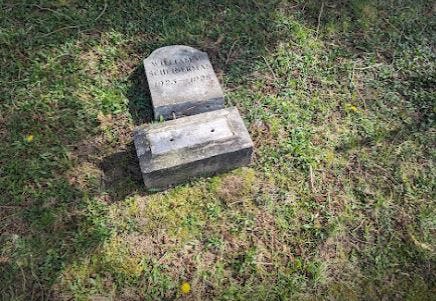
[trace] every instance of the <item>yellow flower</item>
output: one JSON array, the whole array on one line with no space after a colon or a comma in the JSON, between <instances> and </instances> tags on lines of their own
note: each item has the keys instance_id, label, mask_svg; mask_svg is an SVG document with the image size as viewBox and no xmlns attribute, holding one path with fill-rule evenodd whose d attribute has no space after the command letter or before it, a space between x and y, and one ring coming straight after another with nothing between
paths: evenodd
<instances>
[{"instance_id":1,"label":"yellow flower","mask_svg":"<svg viewBox=\"0 0 436 301\"><path fill-rule=\"evenodd\" d=\"M184 294L189 294L191 290L191 287L189 283L187 282L183 282L180 288L180 289L183 295Z\"/></svg>"},{"instance_id":2,"label":"yellow flower","mask_svg":"<svg viewBox=\"0 0 436 301\"><path fill-rule=\"evenodd\" d=\"M33 141L34 137L32 134L30 134L26 136L25 139L26 141L30 143L31 142Z\"/></svg>"},{"instance_id":3,"label":"yellow flower","mask_svg":"<svg viewBox=\"0 0 436 301\"><path fill-rule=\"evenodd\" d=\"M348 103L345 105L345 109L350 112L356 113L358 112L358 108L355 106L351 104Z\"/></svg>"},{"instance_id":4,"label":"yellow flower","mask_svg":"<svg viewBox=\"0 0 436 301\"><path fill-rule=\"evenodd\" d=\"M335 153L332 151L330 150L326 152L325 159L328 164L334 163L333 162L335 159Z\"/></svg>"}]
</instances>

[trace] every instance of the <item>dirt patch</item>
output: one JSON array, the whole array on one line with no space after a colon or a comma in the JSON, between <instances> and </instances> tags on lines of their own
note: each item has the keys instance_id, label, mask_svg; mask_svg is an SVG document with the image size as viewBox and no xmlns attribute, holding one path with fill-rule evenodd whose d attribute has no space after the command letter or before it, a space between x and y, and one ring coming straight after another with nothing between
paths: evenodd
<instances>
[{"instance_id":1,"label":"dirt patch","mask_svg":"<svg viewBox=\"0 0 436 301\"><path fill-rule=\"evenodd\" d=\"M258 184L254 170L247 168L241 169L239 174L231 174L224 177L217 191L217 196L228 206L244 202L244 199L254 194L258 188Z\"/></svg>"},{"instance_id":2,"label":"dirt patch","mask_svg":"<svg viewBox=\"0 0 436 301\"><path fill-rule=\"evenodd\" d=\"M269 125L263 121L259 120L257 120L251 124L249 128L249 131L256 149L267 146L271 146L275 144L275 140Z\"/></svg>"}]
</instances>

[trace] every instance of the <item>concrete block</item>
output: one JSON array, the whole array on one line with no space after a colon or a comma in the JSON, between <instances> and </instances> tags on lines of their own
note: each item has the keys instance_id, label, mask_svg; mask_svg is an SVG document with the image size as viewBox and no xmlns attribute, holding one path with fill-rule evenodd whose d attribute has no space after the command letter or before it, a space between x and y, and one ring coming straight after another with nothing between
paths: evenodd
<instances>
[{"instance_id":1,"label":"concrete block","mask_svg":"<svg viewBox=\"0 0 436 301\"><path fill-rule=\"evenodd\" d=\"M134 130L134 141L145 185L149 189L163 189L198 176L206 176L250 164L253 150L253 143L243 122L236 108L228 108L181 118L161 123L139 126Z\"/></svg>"}]
</instances>

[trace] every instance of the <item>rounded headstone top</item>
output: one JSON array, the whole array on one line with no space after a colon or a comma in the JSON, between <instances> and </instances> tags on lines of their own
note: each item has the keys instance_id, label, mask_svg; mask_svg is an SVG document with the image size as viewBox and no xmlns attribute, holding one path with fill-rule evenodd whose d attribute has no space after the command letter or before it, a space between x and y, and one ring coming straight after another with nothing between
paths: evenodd
<instances>
[{"instance_id":1,"label":"rounded headstone top","mask_svg":"<svg viewBox=\"0 0 436 301\"><path fill-rule=\"evenodd\" d=\"M183 57L187 56L188 57L197 54L207 54L195 48L189 46L183 45L168 45L170 46L165 46L157 49L152 52L145 60L145 61L157 57Z\"/></svg>"}]
</instances>

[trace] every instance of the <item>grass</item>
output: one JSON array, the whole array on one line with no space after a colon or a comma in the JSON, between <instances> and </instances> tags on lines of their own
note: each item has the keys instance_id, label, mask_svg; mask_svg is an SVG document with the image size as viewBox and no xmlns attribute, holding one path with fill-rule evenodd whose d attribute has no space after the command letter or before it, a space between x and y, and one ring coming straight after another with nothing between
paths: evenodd
<instances>
[{"instance_id":1,"label":"grass","mask_svg":"<svg viewBox=\"0 0 436 301\"><path fill-rule=\"evenodd\" d=\"M430 1L417 0L283 1L79 1L1 1L0 54L1 61L0 142L0 293L3 300L209 300L433 300L435 293L435 120L435 5ZM134 126L151 120L150 102L141 60L158 47L181 43L207 51L225 91L227 106L236 105L242 113L256 146L253 166L198 180L156 194L144 191L130 137ZM186 281L192 286L189 295L182 295L180 285Z\"/></svg>"}]
</instances>

